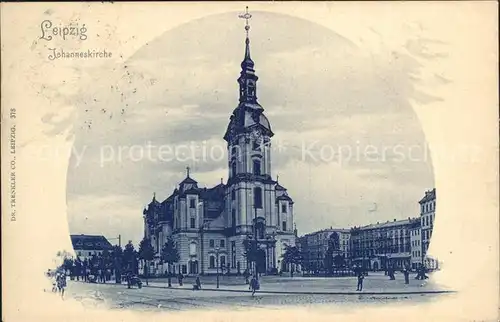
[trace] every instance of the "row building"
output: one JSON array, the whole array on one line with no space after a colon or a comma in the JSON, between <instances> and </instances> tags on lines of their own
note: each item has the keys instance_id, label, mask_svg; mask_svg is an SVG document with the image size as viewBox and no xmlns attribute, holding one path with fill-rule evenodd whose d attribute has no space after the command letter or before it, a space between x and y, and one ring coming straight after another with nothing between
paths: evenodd
<instances>
[{"instance_id":1,"label":"row building","mask_svg":"<svg viewBox=\"0 0 500 322\"><path fill-rule=\"evenodd\" d=\"M330 247L333 258L341 258L340 264L347 265L350 251L350 229L335 229L331 227L330 228L307 234L298 238L298 246L302 254L302 270L310 272L325 271L325 258Z\"/></svg>"},{"instance_id":2,"label":"row building","mask_svg":"<svg viewBox=\"0 0 500 322\"><path fill-rule=\"evenodd\" d=\"M334 256L344 256L347 265L363 267L368 270L384 270L388 268L399 269L407 268L416 269L423 265L428 269L433 270L439 267L437 260L427 254L432 235L436 204L436 188L425 192L424 196L419 201L419 216L402 220L396 220L376 223L349 229L326 229L307 234L299 238L299 243L303 258L303 268L308 271L324 271L325 256L329 247L336 244ZM340 240L338 244L332 243L332 238Z\"/></svg>"}]
</instances>

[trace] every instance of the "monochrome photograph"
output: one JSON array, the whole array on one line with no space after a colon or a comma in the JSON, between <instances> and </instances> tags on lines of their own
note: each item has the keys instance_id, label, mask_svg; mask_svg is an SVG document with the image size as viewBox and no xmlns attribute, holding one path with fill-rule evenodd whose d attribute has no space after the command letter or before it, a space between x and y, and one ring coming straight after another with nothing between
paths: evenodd
<instances>
[{"instance_id":1,"label":"monochrome photograph","mask_svg":"<svg viewBox=\"0 0 500 322\"><path fill-rule=\"evenodd\" d=\"M498 17L487 12L493 3L314 3L197 3L38 4L31 7L22 28L2 39L4 76L18 81L2 83L3 141L3 210L4 259L13 261L2 274L15 293L7 303L13 321L39 316L54 320L130 320L160 317L226 320L258 318L273 320L341 318L349 321L384 320L494 320L498 301L498 149L498 81L490 67L498 60L498 48L493 42ZM21 6L6 3L1 17L21 17ZM38 300L25 299L26 291L37 295ZM34 264L19 264L20 256ZM471 22L466 26L460 18L468 16ZM18 54L13 48L24 43Z\"/></svg>"}]
</instances>

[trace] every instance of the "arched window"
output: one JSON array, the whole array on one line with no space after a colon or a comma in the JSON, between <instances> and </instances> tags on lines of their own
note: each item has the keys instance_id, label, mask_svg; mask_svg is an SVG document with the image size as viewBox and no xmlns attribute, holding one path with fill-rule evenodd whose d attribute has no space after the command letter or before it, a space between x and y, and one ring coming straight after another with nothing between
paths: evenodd
<instances>
[{"instance_id":1,"label":"arched window","mask_svg":"<svg viewBox=\"0 0 500 322\"><path fill-rule=\"evenodd\" d=\"M209 261L209 267L211 268L215 268L215 257L212 255L211 254Z\"/></svg>"},{"instance_id":2,"label":"arched window","mask_svg":"<svg viewBox=\"0 0 500 322\"><path fill-rule=\"evenodd\" d=\"M253 160L253 174L256 175L260 175L261 173L261 164L260 160Z\"/></svg>"},{"instance_id":3,"label":"arched window","mask_svg":"<svg viewBox=\"0 0 500 322\"><path fill-rule=\"evenodd\" d=\"M231 167L231 172L232 176L235 176L236 174L236 169L237 171L236 166L236 162L232 162Z\"/></svg>"},{"instance_id":4,"label":"arched window","mask_svg":"<svg viewBox=\"0 0 500 322\"><path fill-rule=\"evenodd\" d=\"M225 267L226 265L226 256L222 255L220 258L220 267Z\"/></svg>"},{"instance_id":5,"label":"arched window","mask_svg":"<svg viewBox=\"0 0 500 322\"><path fill-rule=\"evenodd\" d=\"M190 254L191 256L195 256L197 253L196 244L197 243L194 242L190 243Z\"/></svg>"},{"instance_id":6,"label":"arched window","mask_svg":"<svg viewBox=\"0 0 500 322\"><path fill-rule=\"evenodd\" d=\"M256 187L255 189L254 187L254 206L257 208L261 209L262 207L262 190L260 187Z\"/></svg>"}]
</instances>

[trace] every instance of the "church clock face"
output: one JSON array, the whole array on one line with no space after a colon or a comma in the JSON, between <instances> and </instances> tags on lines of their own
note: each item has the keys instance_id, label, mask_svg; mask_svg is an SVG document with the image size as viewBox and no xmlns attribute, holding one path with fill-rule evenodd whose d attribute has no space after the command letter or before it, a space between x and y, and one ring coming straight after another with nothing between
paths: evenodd
<instances>
[{"instance_id":1,"label":"church clock face","mask_svg":"<svg viewBox=\"0 0 500 322\"><path fill-rule=\"evenodd\" d=\"M262 136L262 134L260 130L256 129L254 129L251 133L251 135L252 139L259 140Z\"/></svg>"}]
</instances>

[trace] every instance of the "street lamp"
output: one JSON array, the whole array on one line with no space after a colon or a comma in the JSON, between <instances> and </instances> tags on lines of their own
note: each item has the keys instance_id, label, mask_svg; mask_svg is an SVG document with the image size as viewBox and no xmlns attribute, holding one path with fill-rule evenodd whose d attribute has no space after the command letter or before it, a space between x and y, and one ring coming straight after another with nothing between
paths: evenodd
<instances>
[{"instance_id":1,"label":"street lamp","mask_svg":"<svg viewBox=\"0 0 500 322\"><path fill-rule=\"evenodd\" d=\"M254 200L254 236L255 240L254 253L254 271L256 280L258 281L257 261L258 244L257 229L257 206Z\"/></svg>"},{"instance_id":2,"label":"street lamp","mask_svg":"<svg viewBox=\"0 0 500 322\"><path fill-rule=\"evenodd\" d=\"M209 226L210 222L205 222L200 225L201 245L200 246L201 258L201 275L204 275L204 234L205 229L210 227Z\"/></svg>"},{"instance_id":3,"label":"street lamp","mask_svg":"<svg viewBox=\"0 0 500 322\"><path fill-rule=\"evenodd\" d=\"M218 246L215 248L216 254L216 262L217 278L217 284L216 288L219 289L219 254L220 248Z\"/></svg>"}]
</instances>

